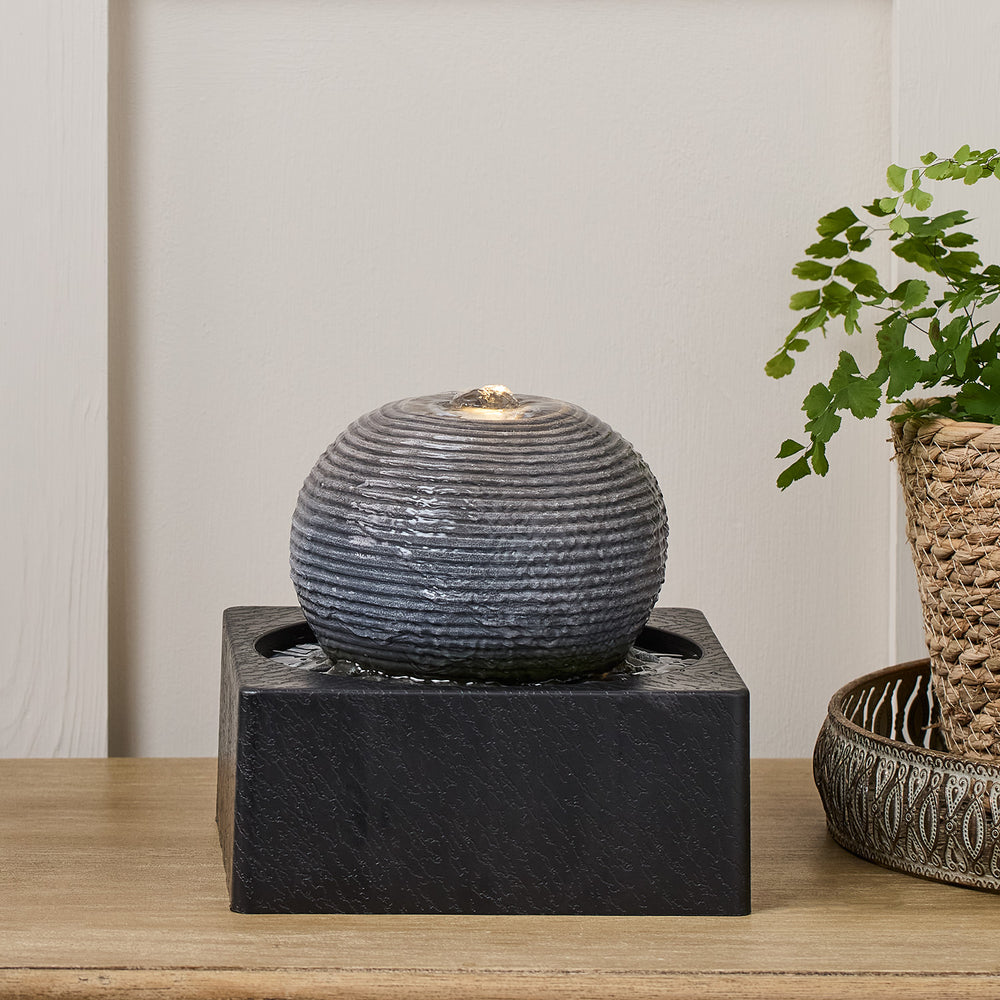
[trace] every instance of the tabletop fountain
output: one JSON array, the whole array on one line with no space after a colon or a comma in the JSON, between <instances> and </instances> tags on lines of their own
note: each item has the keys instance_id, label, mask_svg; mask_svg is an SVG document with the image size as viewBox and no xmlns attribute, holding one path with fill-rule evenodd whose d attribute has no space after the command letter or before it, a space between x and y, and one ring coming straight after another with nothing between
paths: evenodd
<instances>
[{"instance_id":1,"label":"tabletop fountain","mask_svg":"<svg viewBox=\"0 0 1000 1000\"><path fill-rule=\"evenodd\" d=\"M660 489L645 462L618 433L576 405L491 385L464 393L420 397L387 404L353 422L321 456L302 487L291 525L291 573L301 608L231 608L224 615L217 816L233 910L248 912L674 914L739 914L749 912L748 692L702 615L693 609L654 609L666 562L667 520Z\"/></svg>"}]
</instances>

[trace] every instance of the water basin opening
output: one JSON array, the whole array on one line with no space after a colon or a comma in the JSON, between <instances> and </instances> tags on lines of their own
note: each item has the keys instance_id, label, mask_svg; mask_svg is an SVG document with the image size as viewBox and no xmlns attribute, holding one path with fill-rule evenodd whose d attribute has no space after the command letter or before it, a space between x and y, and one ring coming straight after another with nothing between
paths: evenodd
<instances>
[{"instance_id":1,"label":"water basin opening","mask_svg":"<svg viewBox=\"0 0 1000 1000\"><path fill-rule=\"evenodd\" d=\"M280 628L260 636L254 643L254 650L261 656L265 658L271 658L295 647L316 644L316 640L311 628L307 623L301 622L296 624Z\"/></svg>"},{"instance_id":2,"label":"water basin opening","mask_svg":"<svg viewBox=\"0 0 1000 1000\"><path fill-rule=\"evenodd\" d=\"M686 660L696 660L701 658L703 654L702 648L691 640L672 632L653 626L645 626L634 643L635 648L653 655Z\"/></svg>"}]
</instances>

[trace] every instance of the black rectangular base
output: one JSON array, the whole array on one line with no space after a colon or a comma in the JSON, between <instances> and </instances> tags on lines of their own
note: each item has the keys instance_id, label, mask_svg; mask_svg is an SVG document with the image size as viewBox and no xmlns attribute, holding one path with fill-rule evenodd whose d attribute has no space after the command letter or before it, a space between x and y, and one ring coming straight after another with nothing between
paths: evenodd
<instances>
[{"instance_id":1,"label":"black rectangular base","mask_svg":"<svg viewBox=\"0 0 1000 1000\"><path fill-rule=\"evenodd\" d=\"M572 683L521 685L430 683L373 676L332 676L269 660L270 652L313 640L297 608L232 608L224 616L217 818L233 910L256 913L290 912L492 914L735 915L749 913L749 693L699 611L657 608L639 645L700 654L700 658L662 658L647 672Z\"/></svg>"}]
</instances>

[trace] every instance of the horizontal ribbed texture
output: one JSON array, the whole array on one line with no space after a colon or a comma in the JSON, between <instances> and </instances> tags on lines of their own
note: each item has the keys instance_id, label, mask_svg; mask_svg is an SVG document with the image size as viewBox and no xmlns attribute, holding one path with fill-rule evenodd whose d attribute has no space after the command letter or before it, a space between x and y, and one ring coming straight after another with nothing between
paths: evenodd
<instances>
[{"instance_id":1,"label":"horizontal ribbed texture","mask_svg":"<svg viewBox=\"0 0 1000 1000\"><path fill-rule=\"evenodd\" d=\"M666 551L666 514L655 479L633 448L605 424L573 404L526 396L516 408L494 412L453 408L447 395L392 402L354 422L322 455L303 486L292 523L291 574L305 616L327 654L391 673L444 677L528 680L604 670L619 664L646 620L662 583Z\"/></svg>"}]
</instances>

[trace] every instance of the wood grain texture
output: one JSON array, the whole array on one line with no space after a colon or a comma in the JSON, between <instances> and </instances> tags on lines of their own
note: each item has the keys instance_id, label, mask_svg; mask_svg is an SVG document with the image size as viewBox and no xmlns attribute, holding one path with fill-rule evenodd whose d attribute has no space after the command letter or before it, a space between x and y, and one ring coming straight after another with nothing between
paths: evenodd
<instances>
[{"instance_id":1,"label":"wood grain texture","mask_svg":"<svg viewBox=\"0 0 1000 1000\"><path fill-rule=\"evenodd\" d=\"M567 971L553 973L528 970L433 973L421 969L344 971L306 970L33 970L26 976L18 970L0 970L0 995L27 995L40 998L103 998L107 1000L154 1000L172 995L211 1000L255 1000L262 997L313 1000L334 997L348 1000L455 1000L459 998L488 998L492 1000L606 1000L613 997L622 1000L730 1000L735 997L757 1000L816 997L837 1000L848 997L884 1000L993 997L1000 986L1000 976L959 975L946 977L917 974L822 973L818 974L672 972L641 974Z\"/></svg>"},{"instance_id":2,"label":"wood grain texture","mask_svg":"<svg viewBox=\"0 0 1000 1000\"><path fill-rule=\"evenodd\" d=\"M114 760L93 761L1 761L0 783L6 801L0 815L0 995L250 997L540 997L804 997L875 996L893 998L995 996L1000 988L1000 960L988 943L1000 932L1000 908L992 895L917 880L867 864L841 850L827 836L808 761L759 761L754 764L754 913L746 918L240 916L228 911L221 857L213 822L214 760Z\"/></svg>"},{"instance_id":3,"label":"wood grain texture","mask_svg":"<svg viewBox=\"0 0 1000 1000\"><path fill-rule=\"evenodd\" d=\"M0 139L4 148L0 208L5 230L0 243L0 335L3 363L0 367L0 551L0 616L3 638L0 678L0 756L100 755L107 751L107 391L107 141L106 118L107 18L106 0L41 0L0 6Z\"/></svg>"}]
</instances>

